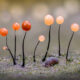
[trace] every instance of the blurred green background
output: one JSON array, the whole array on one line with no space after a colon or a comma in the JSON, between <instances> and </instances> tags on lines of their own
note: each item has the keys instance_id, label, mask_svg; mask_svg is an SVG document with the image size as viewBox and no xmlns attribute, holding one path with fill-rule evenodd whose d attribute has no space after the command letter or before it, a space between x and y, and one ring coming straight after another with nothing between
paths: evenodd
<instances>
[{"instance_id":1,"label":"blurred green background","mask_svg":"<svg viewBox=\"0 0 80 80\"><path fill-rule=\"evenodd\" d=\"M41 45L38 46L37 53L38 57L39 55L43 56L45 53L47 45L48 33L48 31L49 27L44 24L44 17L46 14L50 14L54 16L55 20L57 16L63 16L65 20L63 25L61 27L61 47L62 53L65 53L67 48L68 43L71 36L72 32L70 29L70 25L75 22L79 24L80 26L80 0L0 0L0 27L5 27L9 30L8 39L8 43L10 48L14 53L14 30L12 28L12 24L15 22L19 22L20 24L21 25L24 20L29 20L31 23L32 27L31 31L28 31L27 34L25 42L25 52L28 56L29 55L33 54L34 47L35 47L38 41L38 37L41 35L44 35L46 38L45 42L39 44ZM49 53L50 54L56 53L57 55L58 49L58 41L57 37L58 33L58 29L59 25L55 23L57 22L55 21L56 22L52 25L51 36L51 43ZM76 51L78 54L80 50L80 31L79 31L75 33L70 49L70 51L74 52L76 55ZM24 34L24 32L21 28L18 32L17 30L17 54L21 54L22 52L22 41ZM6 51L4 51L3 52L2 47L5 46L5 37L1 37L0 35L0 55L3 56L6 54L7 56L8 52Z\"/></svg>"}]
</instances>

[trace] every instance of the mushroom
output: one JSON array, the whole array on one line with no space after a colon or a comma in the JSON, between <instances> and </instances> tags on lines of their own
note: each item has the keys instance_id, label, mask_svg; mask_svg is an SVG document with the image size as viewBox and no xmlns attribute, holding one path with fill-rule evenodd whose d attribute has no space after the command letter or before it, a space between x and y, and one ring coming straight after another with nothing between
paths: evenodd
<instances>
[{"instance_id":1,"label":"mushroom","mask_svg":"<svg viewBox=\"0 0 80 80\"><path fill-rule=\"evenodd\" d=\"M20 28L20 24L16 22L12 25L12 27L15 32L15 42L14 40L15 44L14 53L14 58L16 61L16 30L17 32Z\"/></svg>"},{"instance_id":2,"label":"mushroom","mask_svg":"<svg viewBox=\"0 0 80 80\"><path fill-rule=\"evenodd\" d=\"M12 53L8 46L7 40L8 30L5 28L1 28L0 32L3 37L6 37L6 47L2 48L5 50L6 48L9 52L13 61L13 64L16 65L16 62Z\"/></svg>"},{"instance_id":3,"label":"mushroom","mask_svg":"<svg viewBox=\"0 0 80 80\"><path fill-rule=\"evenodd\" d=\"M23 39L22 46L22 57L23 55L22 60L22 67L25 67L25 58L24 47L24 43L26 35L26 32L30 30L31 28L31 23L28 21L24 21L22 24L22 28L25 32Z\"/></svg>"},{"instance_id":4,"label":"mushroom","mask_svg":"<svg viewBox=\"0 0 80 80\"><path fill-rule=\"evenodd\" d=\"M68 60L68 57L70 45L74 35L74 31L75 32L79 31L79 25L77 23L73 23L71 26L72 34L68 44L66 55L66 60Z\"/></svg>"},{"instance_id":5,"label":"mushroom","mask_svg":"<svg viewBox=\"0 0 80 80\"><path fill-rule=\"evenodd\" d=\"M52 16L48 14L48 15L45 16L44 21L47 26L49 26L49 30L48 41L47 50L42 60L43 63L45 61L49 50L51 38L51 26L54 22L54 20L53 16Z\"/></svg>"},{"instance_id":6,"label":"mushroom","mask_svg":"<svg viewBox=\"0 0 80 80\"><path fill-rule=\"evenodd\" d=\"M33 61L34 62L36 62L35 53L38 46L40 42L44 42L45 38L44 35L40 35L39 38L39 39L34 50Z\"/></svg>"},{"instance_id":7,"label":"mushroom","mask_svg":"<svg viewBox=\"0 0 80 80\"><path fill-rule=\"evenodd\" d=\"M58 53L60 57L61 55L61 50L60 37L60 32L61 24L63 24L64 20L65 19L61 16L58 16L56 19L57 24L59 24L58 35L58 40L59 50Z\"/></svg>"}]
</instances>

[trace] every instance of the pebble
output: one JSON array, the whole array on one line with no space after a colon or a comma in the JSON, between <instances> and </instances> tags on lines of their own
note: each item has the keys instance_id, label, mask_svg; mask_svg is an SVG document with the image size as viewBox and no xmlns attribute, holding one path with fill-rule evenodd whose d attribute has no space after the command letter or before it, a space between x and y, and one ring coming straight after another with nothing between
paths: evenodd
<instances>
[{"instance_id":1,"label":"pebble","mask_svg":"<svg viewBox=\"0 0 80 80\"><path fill-rule=\"evenodd\" d=\"M43 66L47 67L54 66L54 65L59 63L59 62L58 58L54 57L48 57L45 61L44 63L43 61Z\"/></svg>"}]
</instances>

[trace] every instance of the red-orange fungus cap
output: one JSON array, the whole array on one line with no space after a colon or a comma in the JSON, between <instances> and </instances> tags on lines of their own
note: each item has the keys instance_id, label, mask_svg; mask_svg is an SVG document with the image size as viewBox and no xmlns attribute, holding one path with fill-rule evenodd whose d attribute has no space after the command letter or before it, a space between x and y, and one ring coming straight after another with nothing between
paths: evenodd
<instances>
[{"instance_id":1,"label":"red-orange fungus cap","mask_svg":"<svg viewBox=\"0 0 80 80\"><path fill-rule=\"evenodd\" d=\"M22 24L22 29L25 31L29 31L31 28L31 23L28 21L24 21Z\"/></svg>"},{"instance_id":2,"label":"red-orange fungus cap","mask_svg":"<svg viewBox=\"0 0 80 80\"><path fill-rule=\"evenodd\" d=\"M1 35L5 37L6 36L8 35L8 30L5 28L1 28Z\"/></svg>"},{"instance_id":3,"label":"red-orange fungus cap","mask_svg":"<svg viewBox=\"0 0 80 80\"><path fill-rule=\"evenodd\" d=\"M14 31L15 30L19 30L20 28L20 24L16 22L15 22L12 27Z\"/></svg>"}]
</instances>

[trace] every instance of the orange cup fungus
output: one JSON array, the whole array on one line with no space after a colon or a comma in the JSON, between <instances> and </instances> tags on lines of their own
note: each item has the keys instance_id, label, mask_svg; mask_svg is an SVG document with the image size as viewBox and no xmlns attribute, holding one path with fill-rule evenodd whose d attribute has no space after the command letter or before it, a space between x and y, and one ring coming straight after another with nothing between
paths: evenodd
<instances>
[{"instance_id":1,"label":"orange cup fungus","mask_svg":"<svg viewBox=\"0 0 80 80\"><path fill-rule=\"evenodd\" d=\"M79 25L76 23L75 23L71 25L71 29L74 33L75 32L79 31Z\"/></svg>"},{"instance_id":2,"label":"orange cup fungus","mask_svg":"<svg viewBox=\"0 0 80 80\"><path fill-rule=\"evenodd\" d=\"M63 24L64 20L65 19L61 16L58 16L56 19L57 24Z\"/></svg>"},{"instance_id":3,"label":"orange cup fungus","mask_svg":"<svg viewBox=\"0 0 80 80\"><path fill-rule=\"evenodd\" d=\"M29 31L31 28L31 23L28 21L24 21L22 24L22 29L25 31Z\"/></svg>"},{"instance_id":4,"label":"orange cup fungus","mask_svg":"<svg viewBox=\"0 0 80 80\"><path fill-rule=\"evenodd\" d=\"M42 42L46 39L45 38L42 34L40 37L39 35L39 41Z\"/></svg>"},{"instance_id":5,"label":"orange cup fungus","mask_svg":"<svg viewBox=\"0 0 80 80\"><path fill-rule=\"evenodd\" d=\"M54 19L53 16L49 15L46 15L44 19L45 24L49 26L53 24L54 23Z\"/></svg>"},{"instance_id":6,"label":"orange cup fungus","mask_svg":"<svg viewBox=\"0 0 80 80\"><path fill-rule=\"evenodd\" d=\"M1 28L0 32L2 36L5 36L3 37L7 36L8 32L9 31L5 28Z\"/></svg>"},{"instance_id":7,"label":"orange cup fungus","mask_svg":"<svg viewBox=\"0 0 80 80\"><path fill-rule=\"evenodd\" d=\"M12 27L13 27L13 30L19 30L20 28L20 24L16 22L15 22Z\"/></svg>"}]
</instances>

